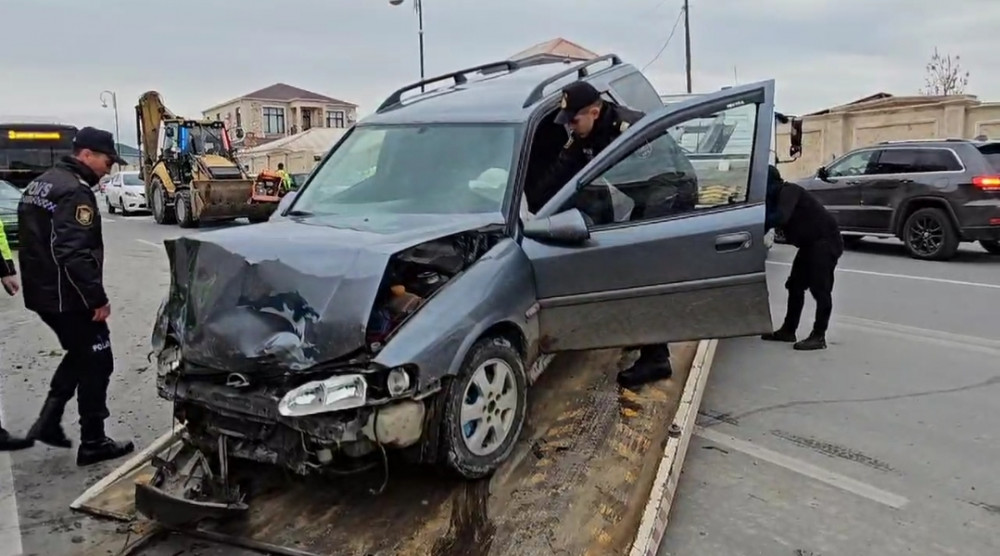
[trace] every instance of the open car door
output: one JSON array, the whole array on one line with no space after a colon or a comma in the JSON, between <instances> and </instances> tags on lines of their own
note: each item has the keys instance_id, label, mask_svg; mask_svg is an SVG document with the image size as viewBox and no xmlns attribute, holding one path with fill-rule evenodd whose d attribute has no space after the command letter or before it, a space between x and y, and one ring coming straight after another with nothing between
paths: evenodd
<instances>
[{"instance_id":1,"label":"open car door","mask_svg":"<svg viewBox=\"0 0 1000 556\"><path fill-rule=\"evenodd\" d=\"M772 330L765 271L765 193L774 116L773 80L729 88L665 107L642 118L597 156L523 226L523 248L535 271L543 352L631 346L655 343L752 335ZM702 152L695 158L672 139L685 124L700 125L708 117L751 127L715 156Z\"/></svg>"}]
</instances>

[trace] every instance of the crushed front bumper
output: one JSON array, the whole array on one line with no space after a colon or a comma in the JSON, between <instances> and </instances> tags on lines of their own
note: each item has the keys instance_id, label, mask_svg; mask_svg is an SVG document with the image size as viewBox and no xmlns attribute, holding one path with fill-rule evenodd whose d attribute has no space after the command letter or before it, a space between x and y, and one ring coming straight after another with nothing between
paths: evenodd
<instances>
[{"instance_id":1,"label":"crushed front bumper","mask_svg":"<svg viewBox=\"0 0 1000 556\"><path fill-rule=\"evenodd\" d=\"M425 413L424 403L407 396L371 405L298 417L283 416L279 410L280 401L291 388L271 386L238 387L201 380L181 378L174 373L159 377L158 388L161 397L174 403L175 418L187 424L191 442L200 449L212 452L222 436L228 441L228 454L236 458L285 467L300 475L306 475L336 464L336 457L360 458L376 450L380 444L390 448L404 448L415 444L422 438Z\"/></svg>"}]
</instances>

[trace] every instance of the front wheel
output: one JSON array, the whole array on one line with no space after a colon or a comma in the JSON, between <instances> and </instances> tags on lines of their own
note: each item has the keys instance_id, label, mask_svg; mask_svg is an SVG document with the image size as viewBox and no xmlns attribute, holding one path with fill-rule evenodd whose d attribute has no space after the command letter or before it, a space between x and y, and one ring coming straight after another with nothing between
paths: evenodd
<instances>
[{"instance_id":1,"label":"front wheel","mask_svg":"<svg viewBox=\"0 0 1000 556\"><path fill-rule=\"evenodd\" d=\"M155 223L164 225L171 224L175 222L175 216L172 208L167 206L167 193L164 185L159 177L153 177L151 185L151 210Z\"/></svg>"},{"instance_id":2,"label":"front wheel","mask_svg":"<svg viewBox=\"0 0 1000 556\"><path fill-rule=\"evenodd\" d=\"M476 479L491 475L509 456L523 427L527 402L527 384L521 356L509 341L501 337L489 337L480 340L471 348L458 376L451 379L442 394L445 398L441 426L441 459L451 470L468 479Z\"/></svg>"},{"instance_id":3,"label":"front wheel","mask_svg":"<svg viewBox=\"0 0 1000 556\"><path fill-rule=\"evenodd\" d=\"M949 260L956 254L960 242L957 233L948 216L942 209L934 207L926 207L913 212L906 221L903 231L903 239L906 250L912 258L924 260Z\"/></svg>"},{"instance_id":4,"label":"front wheel","mask_svg":"<svg viewBox=\"0 0 1000 556\"><path fill-rule=\"evenodd\" d=\"M192 228L197 226L198 222L194 217L192 207L192 201L190 191L186 190L182 190L175 193L175 205L174 209L177 221L180 227L185 228Z\"/></svg>"},{"instance_id":5,"label":"front wheel","mask_svg":"<svg viewBox=\"0 0 1000 556\"><path fill-rule=\"evenodd\" d=\"M1000 255L1000 240L980 240L980 244L988 253L996 255Z\"/></svg>"},{"instance_id":6,"label":"front wheel","mask_svg":"<svg viewBox=\"0 0 1000 556\"><path fill-rule=\"evenodd\" d=\"M106 203L107 211L110 214L114 215L116 210L115 208L112 204L108 196L106 195L105 194L105 199Z\"/></svg>"}]
</instances>

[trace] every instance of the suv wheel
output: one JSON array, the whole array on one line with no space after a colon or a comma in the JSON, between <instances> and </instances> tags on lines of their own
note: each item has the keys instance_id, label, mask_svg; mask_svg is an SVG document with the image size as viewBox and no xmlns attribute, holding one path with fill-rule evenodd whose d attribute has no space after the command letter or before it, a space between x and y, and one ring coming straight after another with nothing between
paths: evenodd
<instances>
[{"instance_id":1,"label":"suv wheel","mask_svg":"<svg viewBox=\"0 0 1000 556\"><path fill-rule=\"evenodd\" d=\"M959 244L959 238L947 214L941 208L929 207L920 209L912 213L906 221L903 229L902 238L907 251L911 257L923 260L946 260L952 258L957 251Z\"/></svg>"},{"instance_id":2,"label":"suv wheel","mask_svg":"<svg viewBox=\"0 0 1000 556\"><path fill-rule=\"evenodd\" d=\"M519 353L509 341L500 337L488 337L478 341L469 352L458 376L451 379L444 391L444 410L441 425L441 459L454 471L468 479L482 478L494 472L510 455L521 431L525 417L527 401L527 386L523 363Z\"/></svg>"},{"instance_id":3,"label":"suv wheel","mask_svg":"<svg viewBox=\"0 0 1000 556\"><path fill-rule=\"evenodd\" d=\"M1000 240L981 240L980 243L983 248L988 252L995 255L1000 255Z\"/></svg>"}]
</instances>

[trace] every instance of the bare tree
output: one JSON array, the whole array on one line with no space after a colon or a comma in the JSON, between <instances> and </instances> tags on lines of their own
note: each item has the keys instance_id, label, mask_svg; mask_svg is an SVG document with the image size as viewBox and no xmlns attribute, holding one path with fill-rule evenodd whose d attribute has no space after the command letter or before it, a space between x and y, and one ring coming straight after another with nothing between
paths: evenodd
<instances>
[{"instance_id":1,"label":"bare tree","mask_svg":"<svg viewBox=\"0 0 1000 556\"><path fill-rule=\"evenodd\" d=\"M926 67L925 86L922 93L926 95L937 96L963 94L968 83L969 77L969 72L962 69L959 55L941 55L935 46L934 52Z\"/></svg>"}]
</instances>

